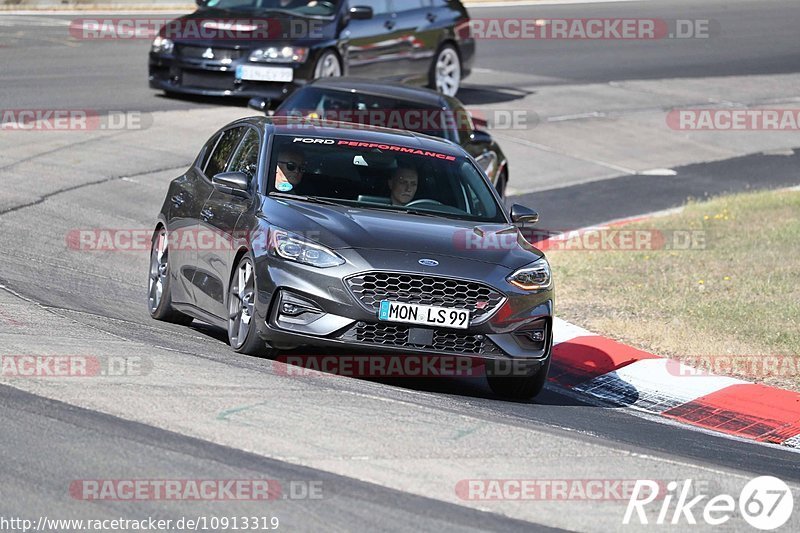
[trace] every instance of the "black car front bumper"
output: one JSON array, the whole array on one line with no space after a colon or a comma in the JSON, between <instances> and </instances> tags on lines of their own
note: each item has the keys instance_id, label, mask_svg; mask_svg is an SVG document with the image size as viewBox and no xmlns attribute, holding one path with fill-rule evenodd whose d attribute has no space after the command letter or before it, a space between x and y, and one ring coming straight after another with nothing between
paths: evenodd
<instances>
[{"instance_id":1,"label":"black car front bumper","mask_svg":"<svg viewBox=\"0 0 800 533\"><path fill-rule=\"evenodd\" d=\"M285 83L239 80L236 76L236 68L240 62L224 66L182 61L172 56L161 56L151 53L149 67L149 84L150 88L167 92L207 96L222 96L248 98L263 97L275 100L281 100L296 89L308 82L311 77L306 75L305 70L311 70L304 65L294 67L294 81Z\"/></svg>"}]
</instances>

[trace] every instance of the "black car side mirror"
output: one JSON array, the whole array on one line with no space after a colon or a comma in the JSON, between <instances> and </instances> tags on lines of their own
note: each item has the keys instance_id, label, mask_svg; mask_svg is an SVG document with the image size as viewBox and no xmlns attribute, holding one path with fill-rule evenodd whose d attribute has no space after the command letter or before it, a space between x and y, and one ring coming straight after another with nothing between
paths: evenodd
<instances>
[{"instance_id":1,"label":"black car side mirror","mask_svg":"<svg viewBox=\"0 0 800 533\"><path fill-rule=\"evenodd\" d=\"M474 130L470 135L470 142L478 144L490 144L494 141L491 136L488 132L481 130Z\"/></svg>"},{"instance_id":2,"label":"black car side mirror","mask_svg":"<svg viewBox=\"0 0 800 533\"><path fill-rule=\"evenodd\" d=\"M215 175L212 179L213 186L225 189L233 195L248 197L249 195L249 189L250 179L247 174L240 172L226 172Z\"/></svg>"},{"instance_id":3,"label":"black car side mirror","mask_svg":"<svg viewBox=\"0 0 800 533\"><path fill-rule=\"evenodd\" d=\"M358 5L360 6L352 6L349 11L350 18L357 20L367 20L372 19L374 15L373 8L368 6Z\"/></svg>"},{"instance_id":4,"label":"black car side mirror","mask_svg":"<svg viewBox=\"0 0 800 533\"><path fill-rule=\"evenodd\" d=\"M539 220L539 215L536 211L518 204L514 204L511 209L511 218L513 223L518 224L527 224L525 223L536 224Z\"/></svg>"},{"instance_id":5,"label":"black car side mirror","mask_svg":"<svg viewBox=\"0 0 800 533\"><path fill-rule=\"evenodd\" d=\"M250 99L248 103L248 107L254 110L262 112L265 114L268 114L271 103L270 99L259 97L255 97Z\"/></svg>"}]
</instances>

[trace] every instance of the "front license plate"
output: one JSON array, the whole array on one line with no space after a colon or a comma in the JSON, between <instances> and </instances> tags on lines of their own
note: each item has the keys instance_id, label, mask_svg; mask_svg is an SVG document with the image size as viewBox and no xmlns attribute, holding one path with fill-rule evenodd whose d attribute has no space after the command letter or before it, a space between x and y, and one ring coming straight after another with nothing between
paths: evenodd
<instances>
[{"instance_id":1,"label":"front license plate","mask_svg":"<svg viewBox=\"0 0 800 533\"><path fill-rule=\"evenodd\" d=\"M400 322L459 329L468 329L471 311L467 310L397 302L383 300L380 305L379 312L379 320L385 321Z\"/></svg>"},{"instance_id":2,"label":"front license plate","mask_svg":"<svg viewBox=\"0 0 800 533\"><path fill-rule=\"evenodd\" d=\"M294 70L292 68L280 67L271 67L247 65L238 65L236 71L236 78L242 80L273 82L289 82L293 81Z\"/></svg>"}]
</instances>

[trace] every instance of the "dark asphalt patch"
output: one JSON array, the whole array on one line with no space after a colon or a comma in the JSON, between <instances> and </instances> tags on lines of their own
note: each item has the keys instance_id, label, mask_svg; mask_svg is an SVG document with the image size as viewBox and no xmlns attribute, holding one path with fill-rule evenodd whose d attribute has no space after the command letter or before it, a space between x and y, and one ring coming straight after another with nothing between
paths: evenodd
<instances>
[{"instance_id":1,"label":"dark asphalt patch","mask_svg":"<svg viewBox=\"0 0 800 533\"><path fill-rule=\"evenodd\" d=\"M791 156L755 154L721 161L688 165L674 168L678 175L672 176L645 176L641 175L623 176L568 187L508 197L507 204L519 203L539 211L541 221L536 229L566 230L580 228L614 220L681 206L691 199L701 200L724 194L782 188L800 184L800 149L796 149Z\"/></svg>"}]
</instances>

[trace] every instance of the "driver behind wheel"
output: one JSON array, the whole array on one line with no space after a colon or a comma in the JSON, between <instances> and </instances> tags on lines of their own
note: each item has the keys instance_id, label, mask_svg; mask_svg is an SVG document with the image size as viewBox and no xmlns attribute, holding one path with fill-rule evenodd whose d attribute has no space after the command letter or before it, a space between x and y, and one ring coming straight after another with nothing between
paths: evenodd
<instances>
[{"instance_id":1,"label":"driver behind wheel","mask_svg":"<svg viewBox=\"0 0 800 533\"><path fill-rule=\"evenodd\" d=\"M392 174L388 182L392 205L404 206L413 200L416 194L419 180L417 171L413 168L407 167L398 167Z\"/></svg>"}]
</instances>

